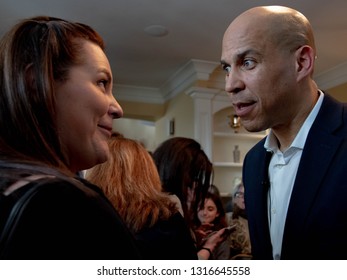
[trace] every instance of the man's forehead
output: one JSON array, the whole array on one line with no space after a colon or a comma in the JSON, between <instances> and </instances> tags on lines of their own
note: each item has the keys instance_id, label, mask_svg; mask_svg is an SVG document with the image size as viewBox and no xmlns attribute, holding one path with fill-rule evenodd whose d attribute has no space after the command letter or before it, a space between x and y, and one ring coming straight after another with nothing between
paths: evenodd
<instances>
[{"instance_id":1,"label":"man's forehead","mask_svg":"<svg viewBox=\"0 0 347 280\"><path fill-rule=\"evenodd\" d=\"M228 53L228 56L238 56L238 57L243 55L246 53L251 53L253 54L260 53L261 49L264 48L264 44L266 43L266 40L264 40L264 36L261 36L261 34L254 34L246 33L240 34L230 34L230 36L226 36L223 40L223 45L222 43L223 49L222 53Z\"/></svg>"}]
</instances>

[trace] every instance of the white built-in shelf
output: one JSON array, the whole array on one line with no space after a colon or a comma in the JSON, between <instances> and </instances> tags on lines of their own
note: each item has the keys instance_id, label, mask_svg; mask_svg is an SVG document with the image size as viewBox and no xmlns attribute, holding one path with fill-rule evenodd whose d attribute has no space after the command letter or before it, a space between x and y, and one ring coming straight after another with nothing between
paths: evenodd
<instances>
[{"instance_id":1,"label":"white built-in shelf","mask_svg":"<svg viewBox=\"0 0 347 280\"><path fill-rule=\"evenodd\" d=\"M213 162L213 165L219 167L242 167L242 163L228 162Z\"/></svg>"},{"instance_id":2,"label":"white built-in shelf","mask_svg":"<svg viewBox=\"0 0 347 280\"><path fill-rule=\"evenodd\" d=\"M239 133L229 132L231 133L225 132L215 132L212 134L216 137L221 137L236 138L241 139L239 138L248 139L261 139L265 137L266 135L265 133L259 134L261 133Z\"/></svg>"},{"instance_id":3,"label":"white built-in shelf","mask_svg":"<svg viewBox=\"0 0 347 280\"><path fill-rule=\"evenodd\" d=\"M232 194L227 192L221 192L220 195L222 197L232 197Z\"/></svg>"}]
</instances>

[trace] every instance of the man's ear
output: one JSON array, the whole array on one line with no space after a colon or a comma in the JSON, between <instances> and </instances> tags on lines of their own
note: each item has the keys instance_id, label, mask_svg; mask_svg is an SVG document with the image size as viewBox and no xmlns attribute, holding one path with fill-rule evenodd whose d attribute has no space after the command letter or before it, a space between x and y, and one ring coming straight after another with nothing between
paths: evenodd
<instances>
[{"instance_id":1,"label":"man's ear","mask_svg":"<svg viewBox=\"0 0 347 280\"><path fill-rule=\"evenodd\" d=\"M308 76L312 76L314 68L315 54L315 53L311 46L305 45L297 49L295 53L296 57L296 63L297 81L299 81Z\"/></svg>"}]
</instances>

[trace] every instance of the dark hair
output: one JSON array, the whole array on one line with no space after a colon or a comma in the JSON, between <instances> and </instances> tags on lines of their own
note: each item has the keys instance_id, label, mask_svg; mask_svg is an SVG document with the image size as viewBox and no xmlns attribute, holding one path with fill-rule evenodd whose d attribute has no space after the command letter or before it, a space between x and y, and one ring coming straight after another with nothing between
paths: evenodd
<instances>
[{"instance_id":1,"label":"dark hair","mask_svg":"<svg viewBox=\"0 0 347 280\"><path fill-rule=\"evenodd\" d=\"M56 101L55 82L67 80L70 67L82 63L81 51L83 40L91 41L104 49L103 39L90 27L80 23L76 23L53 17L40 16L23 20L12 28L0 41L0 159L24 162L29 162L58 168L64 172L68 173L67 160L57 132L56 123L55 105Z\"/></svg>"},{"instance_id":2,"label":"dark hair","mask_svg":"<svg viewBox=\"0 0 347 280\"><path fill-rule=\"evenodd\" d=\"M183 137L174 137L163 142L153 153L154 160L158 169L164 191L174 194L180 199L185 217L185 218L190 224L191 216L187 207L187 188L192 188L195 182L195 197L191 209L195 209L198 203L203 200L211 183L213 170L212 165L207 156L201 148L201 145L196 141L192 139Z\"/></svg>"},{"instance_id":3,"label":"dark hair","mask_svg":"<svg viewBox=\"0 0 347 280\"><path fill-rule=\"evenodd\" d=\"M207 199L211 199L215 204L217 209L217 212L220 214L215 219L213 222L214 226L213 230L218 230L223 228L227 226L227 224L225 216L225 211L221 197L216 193L213 193L209 191L206 195L205 200ZM193 217L194 227L198 228L201 224L201 223L198 217L198 211L204 207L204 203L202 203L195 209L194 214L194 219Z\"/></svg>"},{"instance_id":4,"label":"dark hair","mask_svg":"<svg viewBox=\"0 0 347 280\"><path fill-rule=\"evenodd\" d=\"M220 192L218 187L216 185L212 184L211 184L208 190L209 193L215 194L219 196L220 196Z\"/></svg>"}]
</instances>

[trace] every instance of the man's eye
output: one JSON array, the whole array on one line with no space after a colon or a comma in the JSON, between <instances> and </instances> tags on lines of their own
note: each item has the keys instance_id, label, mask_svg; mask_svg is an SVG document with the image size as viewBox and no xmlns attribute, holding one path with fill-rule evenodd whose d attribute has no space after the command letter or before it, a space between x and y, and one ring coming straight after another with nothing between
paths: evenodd
<instances>
[{"instance_id":1,"label":"man's eye","mask_svg":"<svg viewBox=\"0 0 347 280\"><path fill-rule=\"evenodd\" d=\"M224 71L227 72L228 75L231 71L231 66L228 65L224 65L223 68Z\"/></svg>"},{"instance_id":2,"label":"man's eye","mask_svg":"<svg viewBox=\"0 0 347 280\"><path fill-rule=\"evenodd\" d=\"M242 67L248 70L249 70L254 68L256 63L255 62L255 61L251 59L248 59L244 60Z\"/></svg>"}]
</instances>

